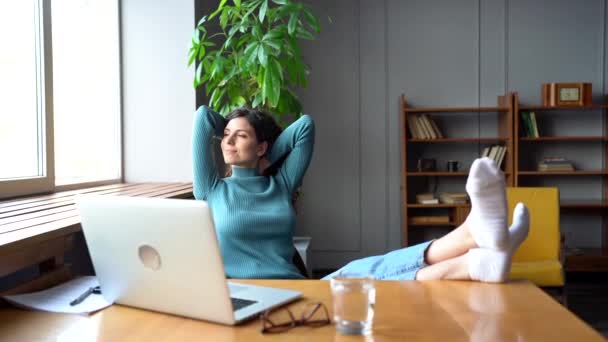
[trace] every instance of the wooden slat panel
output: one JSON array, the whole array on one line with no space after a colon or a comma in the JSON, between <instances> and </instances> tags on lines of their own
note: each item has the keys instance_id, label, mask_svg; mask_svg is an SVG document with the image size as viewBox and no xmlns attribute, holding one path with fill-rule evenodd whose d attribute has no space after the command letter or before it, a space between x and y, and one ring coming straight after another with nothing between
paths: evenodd
<instances>
[{"instance_id":1,"label":"wooden slat panel","mask_svg":"<svg viewBox=\"0 0 608 342\"><path fill-rule=\"evenodd\" d=\"M24 229L32 226L45 224L75 216L79 216L75 205L72 204L66 207L65 205L63 210L48 210L36 212L26 218L25 215L19 215L25 218L21 220L18 216L10 219L0 220L0 234L12 232L20 229ZM191 192L191 183L154 183L152 184L147 184L118 191L118 192L105 193L105 195L139 196L144 197L161 197L166 198L186 195Z\"/></svg>"},{"instance_id":2,"label":"wooden slat panel","mask_svg":"<svg viewBox=\"0 0 608 342\"><path fill-rule=\"evenodd\" d=\"M68 191L57 194L41 196L9 202L2 202L3 207L0 211L5 210L5 215L0 216L0 239L1 255L10 245L11 249L41 242L51 238L80 231L80 217L73 202L76 195L82 193L96 193L101 195L116 196L156 197L161 198L192 198L192 182L185 183L159 183L117 184L75 191ZM14 212L9 215L8 210Z\"/></svg>"},{"instance_id":3,"label":"wooden slat panel","mask_svg":"<svg viewBox=\"0 0 608 342\"><path fill-rule=\"evenodd\" d=\"M73 217L77 217L80 218L78 210L74 206L74 209L68 211L39 217L28 220L15 222L7 224L0 226L0 235L10 232L30 227L44 224Z\"/></svg>"},{"instance_id":4,"label":"wooden slat panel","mask_svg":"<svg viewBox=\"0 0 608 342\"><path fill-rule=\"evenodd\" d=\"M59 236L66 235L80 231L81 229L79 216L76 216L65 219L56 221L42 225L33 226L26 229L22 229L8 233L0 234L0 255L10 252L15 249L22 248L28 245L34 245L39 243Z\"/></svg>"},{"instance_id":5,"label":"wooden slat panel","mask_svg":"<svg viewBox=\"0 0 608 342\"><path fill-rule=\"evenodd\" d=\"M47 200L60 198L68 196L73 196L77 194L89 193L99 191L106 190L129 187L138 185L138 183L117 183L119 184L114 184L91 188L82 189L67 191L46 195L31 197L20 199L8 200L0 202L0 208L11 207L9 206L19 205L38 202Z\"/></svg>"},{"instance_id":6,"label":"wooden slat panel","mask_svg":"<svg viewBox=\"0 0 608 342\"><path fill-rule=\"evenodd\" d=\"M56 208L48 209L41 211L31 212L26 214L22 214L1 218L0 219L0 226L10 223L27 220L48 215L67 211L74 210L76 204L71 204L69 205L61 206Z\"/></svg>"},{"instance_id":7,"label":"wooden slat panel","mask_svg":"<svg viewBox=\"0 0 608 342\"><path fill-rule=\"evenodd\" d=\"M75 197L71 196L60 203L54 203L2 213L0 213L0 225L29 219L75 209L74 208L73 204ZM160 195L168 194L168 197L173 197L170 195L176 192L181 192L188 189L192 192L192 183L177 183L175 184L157 184L159 190L152 191L152 189L142 189L141 186L122 190L123 192L118 193L120 195L127 195L134 194L134 196L157 197ZM116 189L97 192L96 194L104 195L109 194L109 195L116 194L120 190ZM148 192L149 190L153 192Z\"/></svg>"},{"instance_id":8,"label":"wooden slat panel","mask_svg":"<svg viewBox=\"0 0 608 342\"><path fill-rule=\"evenodd\" d=\"M26 203L18 205L8 207L4 208L0 208L0 213L6 213L22 209L34 208L47 205L54 204L57 206L65 205L71 203L76 195L63 196L58 198L54 198L48 199L41 201L37 201L30 203ZM136 185L125 187L119 187L112 189L107 189L102 191L86 192L81 194L105 194L114 193L140 187L142 185Z\"/></svg>"},{"instance_id":9,"label":"wooden slat panel","mask_svg":"<svg viewBox=\"0 0 608 342\"><path fill-rule=\"evenodd\" d=\"M172 187L158 191L152 192L145 195L145 197L152 197L169 198L173 196L170 194L186 191L192 192L192 186L187 184L184 184L184 185Z\"/></svg>"}]
</instances>

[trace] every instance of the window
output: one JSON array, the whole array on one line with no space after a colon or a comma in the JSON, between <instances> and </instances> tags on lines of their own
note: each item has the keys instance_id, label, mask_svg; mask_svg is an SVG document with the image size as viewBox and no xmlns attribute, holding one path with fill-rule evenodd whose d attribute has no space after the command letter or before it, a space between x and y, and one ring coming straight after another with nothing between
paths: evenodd
<instances>
[{"instance_id":1,"label":"window","mask_svg":"<svg viewBox=\"0 0 608 342\"><path fill-rule=\"evenodd\" d=\"M0 198L22 195L119 180L121 175L120 97L119 28L118 1L96 0L25 0L0 2L0 30L11 33L1 35L2 52L0 56L0 143Z\"/></svg>"}]
</instances>

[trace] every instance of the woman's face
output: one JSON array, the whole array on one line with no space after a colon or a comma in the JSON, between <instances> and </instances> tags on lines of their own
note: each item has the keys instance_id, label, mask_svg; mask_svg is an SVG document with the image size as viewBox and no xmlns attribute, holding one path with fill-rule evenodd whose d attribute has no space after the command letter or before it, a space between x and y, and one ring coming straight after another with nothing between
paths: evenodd
<instances>
[{"instance_id":1,"label":"woman's face","mask_svg":"<svg viewBox=\"0 0 608 342\"><path fill-rule=\"evenodd\" d=\"M265 154L267 147L267 142L259 144L254 129L249 123L247 119L243 117L237 117L228 122L224 130L221 146L224 162L229 165L242 167L253 168L257 167L259 159Z\"/></svg>"}]
</instances>

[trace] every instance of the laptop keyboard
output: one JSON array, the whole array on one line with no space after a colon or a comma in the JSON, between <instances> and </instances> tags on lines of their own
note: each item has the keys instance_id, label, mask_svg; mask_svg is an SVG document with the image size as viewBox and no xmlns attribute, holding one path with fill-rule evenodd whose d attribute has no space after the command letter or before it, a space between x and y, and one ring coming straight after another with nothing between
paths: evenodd
<instances>
[{"instance_id":1,"label":"laptop keyboard","mask_svg":"<svg viewBox=\"0 0 608 342\"><path fill-rule=\"evenodd\" d=\"M243 308L251 305L257 303L257 301L247 300L246 299L234 298L230 297L232 303L233 311L236 311Z\"/></svg>"}]
</instances>

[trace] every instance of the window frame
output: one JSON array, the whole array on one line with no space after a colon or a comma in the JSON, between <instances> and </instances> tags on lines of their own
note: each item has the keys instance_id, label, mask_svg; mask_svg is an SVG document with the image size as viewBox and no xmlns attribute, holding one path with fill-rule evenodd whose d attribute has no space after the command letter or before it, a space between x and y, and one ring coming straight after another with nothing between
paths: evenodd
<instances>
[{"instance_id":1,"label":"window frame","mask_svg":"<svg viewBox=\"0 0 608 342\"><path fill-rule=\"evenodd\" d=\"M119 183L123 181L124 173L123 121L122 76L122 58L121 1L117 0L118 32L118 55L119 61L118 65L119 81L119 143L119 178L55 186L54 144L53 105L53 76L52 45L52 31L51 0L36 0L36 25L38 52L43 59L37 58L37 73L40 80L37 85L38 101L39 119L38 123L39 139L44 139L44 146L38 150L45 150L40 154L39 168L42 168L42 176L24 178L18 179L0 180L0 199L71 190L103 185Z\"/></svg>"}]
</instances>

